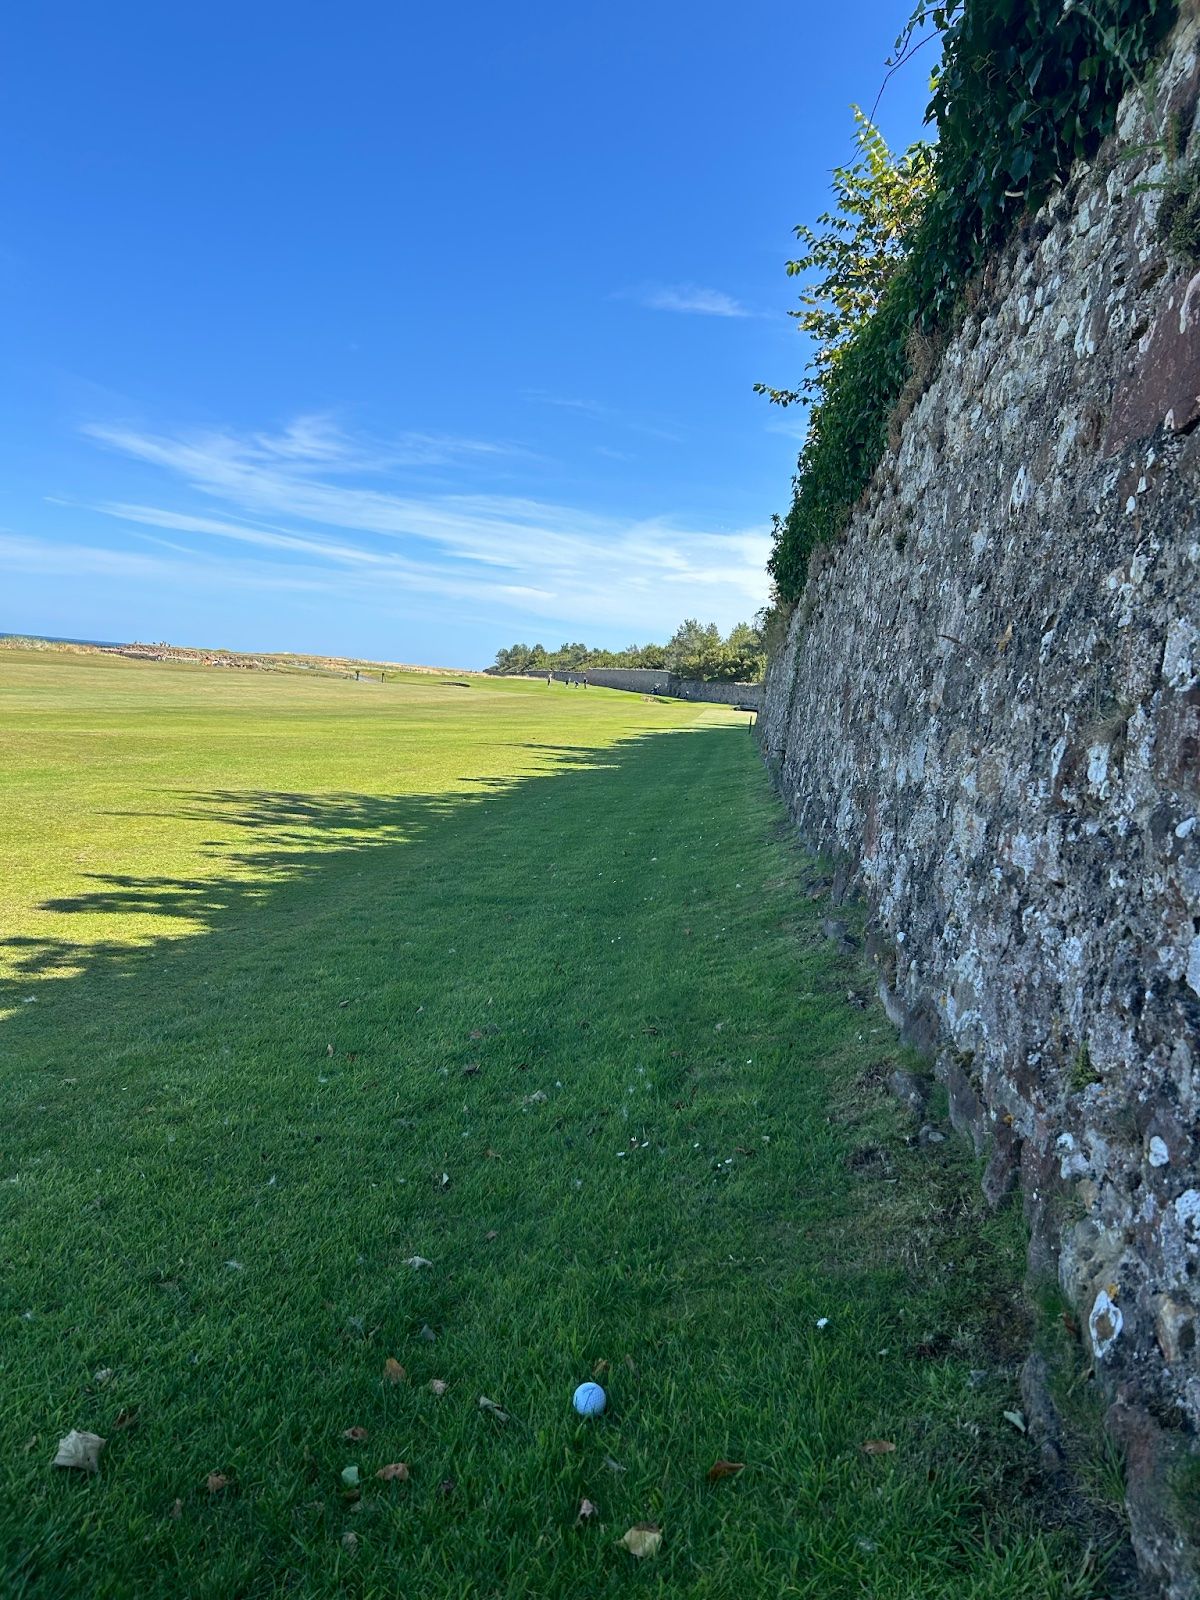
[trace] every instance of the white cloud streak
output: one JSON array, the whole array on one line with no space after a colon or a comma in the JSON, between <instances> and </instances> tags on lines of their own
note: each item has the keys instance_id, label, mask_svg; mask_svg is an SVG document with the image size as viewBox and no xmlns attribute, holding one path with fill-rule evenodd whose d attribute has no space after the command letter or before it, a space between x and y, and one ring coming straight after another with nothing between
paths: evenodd
<instances>
[{"instance_id":1,"label":"white cloud streak","mask_svg":"<svg viewBox=\"0 0 1200 1600\"><path fill-rule=\"evenodd\" d=\"M92 508L133 527L157 529L192 540L209 560L215 539L224 550L222 564L235 584L243 567L256 585L272 570L303 583L324 582L329 594L394 608L406 597L431 596L525 619L615 629L640 637L664 632L684 616L698 614L727 626L764 603L769 542L765 528L719 533L658 520L628 521L534 499L487 493L429 493L396 486L401 468L425 450L442 460L488 454L487 445L414 434L385 445L353 440L324 417L303 417L277 434L170 434L108 424L93 424L84 431L112 451L160 470L172 483L174 499L182 489L216 504L213 511L116 500Z\"/></svg>"},{"instance_id":2,"label":"white cloud streak","mask_svg":"<svg viewBox=\"0 0 1200 1600\"><path fill-rule=\"evenodd\" d=\"M734 298L722 291L685 284L681 285L647 285L635 292L633 298L648 309L686 314L695 314L723 318L748 318L754 314Z\"/></svg>"}]
</instances>

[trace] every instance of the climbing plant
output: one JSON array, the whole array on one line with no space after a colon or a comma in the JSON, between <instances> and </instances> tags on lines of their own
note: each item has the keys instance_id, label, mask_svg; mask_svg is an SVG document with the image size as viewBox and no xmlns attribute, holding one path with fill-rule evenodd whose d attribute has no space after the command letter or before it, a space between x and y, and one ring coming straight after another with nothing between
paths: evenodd
<instances>
[{"instance_id":1,"label":"climbing plant","mask_svg":"<svg viewBox=\"0 0 1200 1600\"><path fill-rule=\"evenodd\" d=\"M937 146L917 146L897 163L887 158L889 178L875 190L895 200L894 228L889 233L844 172L834 175L838 208L819 220L818 230L797 230L808 251L788 272L826 272L802 297L799 323L818 340L814 358L799 391L756 386L779 404L809 399L809 423L787 515L775 520L775 544L769 564L779 598L790 602L803 591L813 547L836 536L886 448L890 418L919 364L957 322L965 285L1023 214L1035 208L1065 179L1076 160L1089 157L1112 129L1120 97L1144 73L1175 14L1175 0L923 0L897 44L898 60L925 31L942 49L926 120L937 125ZM861 295L837 279L838 252L865 229L868 239L886 236L886 247ZM868 122L861 119L858 132L867 170L887 151L861 144Z\"/></svg>"}]
</instances>

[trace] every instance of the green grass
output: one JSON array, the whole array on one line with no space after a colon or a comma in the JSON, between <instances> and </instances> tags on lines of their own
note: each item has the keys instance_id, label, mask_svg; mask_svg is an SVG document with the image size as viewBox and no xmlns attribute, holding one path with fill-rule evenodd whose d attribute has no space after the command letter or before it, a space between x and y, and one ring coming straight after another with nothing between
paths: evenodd
<instances>
[{"instance_id":1,"label":"green grass","mask_svg":"<svg viewBox=\"0 0 1200 1600\"><path fill-rule=\"evenodd\" d=\"M919 1151L882 1084L896 1043L857 966L820 937L812 865L795 852L744 722L722 710L506 681L455 689L427 679L377 686L16 653L0 659L5 982L0 987L0 1562L5 1596L758 1597L1062 1600L1113 1593L1073 1530L1038 1526L1032 1448L1001 1417L1014 1403L1023 1240L1016 1217L982 1212L974 1169L956 1143ZM57 1438L74 1426L109 1438L98 1478L50 1469ZM612 1404L603 1419L580 1421L569 1397L600 1361ZM638 1520L662 1524L662 1553L639 1564L613 1542ZM747 1463L736 1478L706 1482L718 1456ZM408 1483L379 1483L377 1467L406 1461ZM348 1500L340 1471L357 1462L362 1497ZM384 1382L387 1357L407 1367L405 1384ZM893 1455L863 1455L870 1438L895 1442ZM483 1394L510 1413L505 1423L478 1408ZM600 1515L575 1527L581 1497Z\"/></svg>"}]
</instances>

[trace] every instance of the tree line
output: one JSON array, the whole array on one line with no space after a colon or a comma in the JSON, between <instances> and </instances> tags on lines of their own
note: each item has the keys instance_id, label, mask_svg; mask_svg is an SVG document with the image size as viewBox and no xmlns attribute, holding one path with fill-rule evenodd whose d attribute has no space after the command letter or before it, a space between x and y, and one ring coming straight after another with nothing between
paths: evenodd
<instances>
[{"instance_id":1,"label":"tree line","mask_svg":"<svg viewBox=\"0 0 1200 1600\"><path fill-rule=\"evenodd\" d=\"M765 673L766 651L760 621L737 623L725 637L714 623L703 625L695 619L686 619L665 644L632 645L617 651L593 648L581 643L564 643L556 650L548 650L541 644L517 644L497 651L495 662L487 671L495 675L539 674L554 671L583 672L590 668L611 667L645 668L673 674L679 677L710 682L758 682Z\"/></svg>"}]
</instances>

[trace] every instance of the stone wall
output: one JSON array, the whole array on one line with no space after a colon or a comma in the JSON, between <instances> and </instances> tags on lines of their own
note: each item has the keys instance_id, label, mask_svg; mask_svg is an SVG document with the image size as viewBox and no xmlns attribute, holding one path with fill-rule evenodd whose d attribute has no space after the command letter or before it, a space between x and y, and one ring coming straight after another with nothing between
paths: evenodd
<instances>
[{"instance_id":1,"label":"stone wall","mask_svg":"<svg viewBox=\"0 0 1200 1600\"><path fill-rule=\"evenodd\" d=\"M760 684L748 684L704 682L670 677L667 693L678 698L716 703L739 707L751 707L758 709L761 705L763 690Z\"/></svg>"},{"instance_id":2,"label":"stone wall","mask_svg":"<svg viewBox=\"0 0 1200 1600\"><path fill-rule=\"evenodd\" d=\"M590 685L646 694L651 693L672 697L738 706L760 707L764 687L759 684L712 683L680 678L664 670L620 668L588 668L573 672L555 671L552 675L557 682L575 681L586 675Z\"/></svg>"},{"instance_id":3,"label":"stone wall","mask_svg":"<svg viewBox=\"0 0 1200 1600\"><path fill-rule=\"evenodd\" d=\"M1200 273L1166 256L1157 225L1165 158L1151 142L1174 110L1197 158L1198 30L1194 14L1177 29L1151 114L1141 94L1126 99L1115 138L1027 227L991 272L933 380L809 588L769 673L760 737L803 838L839 863L833 884L865 893L882 1000L908 1039L930 1052L950 1093L951 1117L987 1157L985 1188L995 1204L1019 1181L1032 1231L1032 1273L1058 1275L1124 1445L1134 1546L1160 1591L1179 1600L1200 1592L1176 1497L1196 1461L1200 1417L1200 429Z\"/></svg>"}]
</instances>

